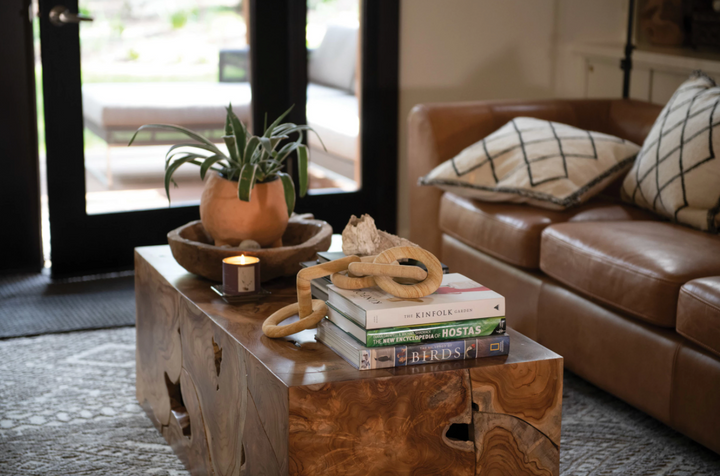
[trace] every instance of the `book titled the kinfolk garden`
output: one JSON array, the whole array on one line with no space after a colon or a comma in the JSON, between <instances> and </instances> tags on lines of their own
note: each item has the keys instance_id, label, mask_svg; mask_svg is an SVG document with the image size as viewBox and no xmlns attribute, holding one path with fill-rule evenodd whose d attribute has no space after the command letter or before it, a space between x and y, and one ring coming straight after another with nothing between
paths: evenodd
<instances>
[{"instance_id":1,"label":"book titled the kinfolk garden","mask_svg":"<svg viewBox=\"0 0 720 476\"><path fill-rule=\"evenodd\" d=\"M318 326L316 339L329 347L356 368L360 370L366 370L424 364L439 363L447 361L471 359L502 355L507 355L509 351L509 336L505 334L442 342L425 343L410 345L400 345L372 348L364 346L351 337L329 320L323 319Z\"/></svg>"},{"instance_id":2,"label":"book titled the kinfolk garden","mask_svg":"<svg viewBox=\"0 0 720 476\"><path fill-rule=\"evenodd\" d=\"M416 344L428 341L444 341L503 334L506 328L504 317L496 317L422 325L406 327L395 327L371 330L364 329L337 309L333 305L328 303L328 318L344 331L356 339L362 344L368 347L378 347L390 345L405 345Z\"/></svg>"},{"instance_id":3,"label":"book titled the kinfolk garden","mask_svg":"<svg viewBox=\"0 0 720 476\"><path fill-rule=\"evenodd\" d=\"M503 296L458 273L452 273L443 276L442 284L435 293L416 299L399 298L383 291L377 287L354 290L341 289L333 285L328 286L328 302L345 315L367 330L396 327L494 317L501 317L505 315L505 300Z\"/></svg>"}]
</instances>

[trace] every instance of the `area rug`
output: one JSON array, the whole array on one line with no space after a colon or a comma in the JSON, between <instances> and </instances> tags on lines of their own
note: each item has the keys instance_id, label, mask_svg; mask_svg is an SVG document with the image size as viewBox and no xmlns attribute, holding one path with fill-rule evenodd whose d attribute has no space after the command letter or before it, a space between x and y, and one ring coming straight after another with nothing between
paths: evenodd
<instances>
[{"instance_id":1,"label":"area rug","mask_svg":"<svg viewBox=\"0 0 720 476\"><path fill-rule=\"evenodd\" d=\"M154 428L135 400L135 329L122 328L12 339L0 342L0 474L17 475L84 475L99 474L176 476L188 474L165 441ZM669 428L573 375L566 372L564 383L561 453L561 475L720 475L720 457Z\"/></svg>"}]
</instances>

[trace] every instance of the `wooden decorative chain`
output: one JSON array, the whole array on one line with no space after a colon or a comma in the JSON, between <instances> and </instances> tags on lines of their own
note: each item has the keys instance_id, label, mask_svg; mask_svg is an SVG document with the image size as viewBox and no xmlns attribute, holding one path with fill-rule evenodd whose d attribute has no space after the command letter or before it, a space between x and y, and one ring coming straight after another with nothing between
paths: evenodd
<instances>
[{"instance_id":1,"label":"wooden decorative chain","mask_svg":"<svg viewBox=\"0 0 720 476\"><path fill-rule=\"evenodd\" d=\"M327 314L328 309L324 301L311 298L311 280L330 276L334 285L344 289L358 289L376 286L399 298L410 299L418 299L433 293L438 289L442 281L442 266L433 254L421 248L408 246L388 249L376 256L365 257L351 256L302 269L297 273L297 290L298 302L284 307L274 313L264 321L262 328L265 335L272 338L287 336L316 326ZM414 266L403 266L396 263L404 259L414 259L424 264L427 270ZM297 314L300 320L284 326L279 325L284 320ZM407 285L396 282L394 278L412 279L419 282Z\"/></svg>"}]
</instances>

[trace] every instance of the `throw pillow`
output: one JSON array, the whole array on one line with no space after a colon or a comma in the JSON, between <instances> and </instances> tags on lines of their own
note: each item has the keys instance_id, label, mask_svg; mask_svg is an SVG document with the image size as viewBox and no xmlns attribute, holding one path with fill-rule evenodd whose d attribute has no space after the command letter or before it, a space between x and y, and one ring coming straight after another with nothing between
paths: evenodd
<instances>
[{"instance_id":1,"label":"throw pillow","mask_svg":"<svg viewBox=\"0 0 720 476\"><path fill-rule=\"evenodd\" d=\"M712 79L701 72L696 72L679 87L660 114L647 137L632 169L623 182L622 195L625 200L657 213L673 221L717 234L720 220L720 159L716 159L716 151L720 151L720 128L714 127L720 124L720 90Z\"/></svg>"},{"instance_id":2,"label":"throw pillow","mask_svg":"<svg viewBox=\"0 0 720 476\"><path fill-rule=\"evenodd\" d=\"M453 158L441 164L420 180L421 185L434 185L462 196L487 201L525 202L539 207L551 209L563 209L582 203L598 193L615 179L627 171L640 147L620 138L596 132L587 131L563 124L527 117L517 117L484 139L468 147Z\"/></svg>"}]
</instances>

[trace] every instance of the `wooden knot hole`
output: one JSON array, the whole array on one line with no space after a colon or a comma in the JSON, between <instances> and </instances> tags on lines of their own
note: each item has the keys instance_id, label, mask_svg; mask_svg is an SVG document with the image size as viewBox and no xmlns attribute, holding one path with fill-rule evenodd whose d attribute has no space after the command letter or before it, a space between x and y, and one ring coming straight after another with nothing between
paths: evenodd
<instances>
[{"instance_id":1,"label":"wooden knot hole","mask_svg":"<svg viewBox=\"0 0 720 476\"><path fill-rule=\"evenodd\" d=\"M172 382L167 373L168 372L164 372L164 378L170 403L171 412L181 429L184 436L189 439L191 438L191 425L189 416L183 400L180 379L176 382Z\"/></svg>"}]
</instances>

